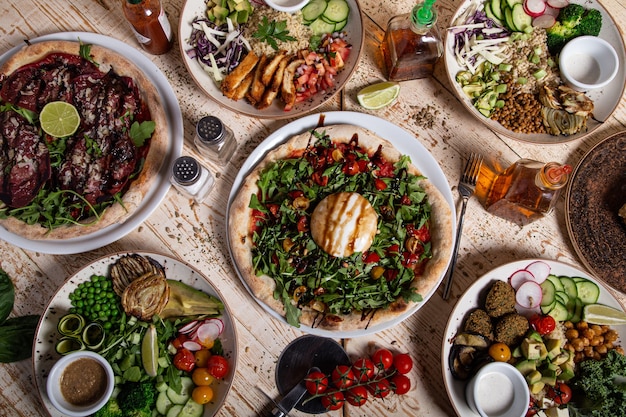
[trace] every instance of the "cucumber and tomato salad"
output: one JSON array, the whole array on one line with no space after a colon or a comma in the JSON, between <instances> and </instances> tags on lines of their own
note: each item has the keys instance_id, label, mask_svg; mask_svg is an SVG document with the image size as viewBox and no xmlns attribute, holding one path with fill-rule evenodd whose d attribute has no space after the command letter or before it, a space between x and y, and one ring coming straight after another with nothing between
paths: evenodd
<instances>
[{"instance_id":1,"label":"cucumber and tomato salad","mask_svg":"<svg viewBox=\"0 0 626 417\"><path fill-rule=\"evenodd\" d=\"M302 10L302 16L305 24L310 27L314 34L319 35L326 33L331 33L342 30L346 26L350 10L346 0L311 0Z\"/></svg>"},{"instance_id":2,"label":"cucumber and tomato salad","mask_svg":"<svg viewBox=\"0 0 626 417\"><path fill-rule=\"evenodd\" d=\"M570 321L576 323L582 319L583 306L597 303L600 293L600 289L597 284L585 278L579 277L558 276L550 274L545 281L540 284L542 291L541 312L550 315L557 321Z\"/></svg>"}]
</instances>

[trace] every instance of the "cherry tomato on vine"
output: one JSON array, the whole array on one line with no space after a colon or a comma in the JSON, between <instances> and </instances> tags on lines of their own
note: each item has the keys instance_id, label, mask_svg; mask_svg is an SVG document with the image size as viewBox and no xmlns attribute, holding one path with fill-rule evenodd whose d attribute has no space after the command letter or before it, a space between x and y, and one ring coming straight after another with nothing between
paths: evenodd
<instances>
[{"instance_id":1,"label":"cherry tomato on vine","mask_svg":"<svg viewBox=\"0 0 626 417\"><path fill-rule=\"evenodd\" d=\"M392 389L396 394L401 395L405 394L410 390L411 386L411 382L409 378L405 375L401 374L395 374L390 381Z\"/></svg>"},{"instance_id":2,"label":"cherry tomato on vine","mask_svg":"<svg viewBox=\"0 0 626 417\"><path fill-rule=\"evenodd\" d=\"M229 369L229 365L227 360L223 356L217 355L212 355L208 360L207 367L211 375L212 375L216 378L222 378L228 373Z\"/></svg>"},{"instance_id":3,"label":"cherry tomato on vine","mask_svg":"<svg viewBox=\"0 0 626 417\"><path fill-rule=\"evenodd\" d=\"M561 382L557 382L552 388L552 386L548 387L547 396L552 399L557 405L561 405L566 404L571 400L572 396L572 392L569 386Z\"/></svg>"},{"instance_id":4,"label":"cherry tomato on vine","mask_svg":"<svg viewBox=\"0 0 626 417\"><path fill-rule=\"evenodd\" d=\"M351 388L346 392L345 397L346 401L351 405L359 407L363 405L367 402L368 394L366 387L361 385L359 385Z\"/></svg>"},{"instance_id":5,"label":"cherry tomato on vine","mask_svg":"<svg viewBox=\"0 0 626 417\"><path fill-rule=\"evenodd\" d=\"M351 387L356 382L354 374L350 366L344 365L338 365L332 372L331 376L332 382L336 387L342 389Z\"/></svg>"},{"instance_id":6,"label":"cherry tomato on vine","mask_svg":"<svg viewBox=\"0 0 626 417\"><path fill-rule=\"evenodd\" d=\"M382 379L371 383L367 387L369 392L375 397L380 398L384 398L391 393L391 385L387 379Z\"/></svg>"},{"instance_id":7,"label":"cherry tomato on vine","mask_svg":"<svg viewBox=\"0 0 626 417\"><path fill-rule=\"evenodd\" d=\"M338 391L334 391L329 393L321 398L321 403L324 408L329 411L336 410L340 409L343 405L345 400L342 392Z\"/></svg>"},{"instance_id":8,"label":"cherry tomato on vine","mask_svg":"<svg viewBox=\"0 0 626 417\"><path fill-rule=\"evenodd\" d=\"M195 357L192 352L185 348L180 348L173 358L173 363L176 368L183 371L190 372L194 369L195 365Z\"/></svg>"},{"instance_id":9,"label":"cherry tomato on vine","mask_svg":"<svg viewBox=\"0 0 626 417\"><path fill-rule=\"evenodd\" d=\"M403 353L399 353L394 356L393 361L393 365L396 370L401 374L406 374L410 372L413 366L413 361L409 354Z\"/></svg>"},{"instance_id":10,"label":"cherry tomato on vine","mask_svg":"<svg viewBox=\"0 0 626 417\"><path fill-rule=\"evenodd\" d=\"M393 356L392 352L385 348L381 348L374 352L372 356L372 360L377 368L384 370L388 370L392 366L393 362Z\"/></svg>"},{"instance_id":11,"label":"cherry tomato on vine","mask_svg":"<svg viewBox=\"0 0 626 417\"><path fill-rule=\"evenodd\" d=\"M305 383L307 391L312 395L321 394L327 391L329 382L327 376L323 373L319 371L314 371L309 373L305 379Z\"/></svg>"},{"instance_id":12,"label":"cherry tomato on vine","mask_svg":"<svg viewBox=\"0 0 626 417\"><path fill-rule=\"evenodd\" d=\"M368 358L359 358L353 363L352 368L355 378L357 382L364 382L370 380L374 376L375 370L375 366L373 362Z\"/></svg>"}]
</instances>

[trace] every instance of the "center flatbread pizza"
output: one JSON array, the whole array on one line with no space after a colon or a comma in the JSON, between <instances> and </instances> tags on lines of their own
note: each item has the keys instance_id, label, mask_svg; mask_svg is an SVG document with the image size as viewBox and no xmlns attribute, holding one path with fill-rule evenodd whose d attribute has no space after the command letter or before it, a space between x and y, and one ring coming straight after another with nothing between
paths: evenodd
<instances>
[{"instance_id":1,"label":"center flatbread pizza","mask_svg":"<svg viewBox=\"0 0 626 417\"><path fill-rule=\"evenodd\" d=\"M254 296L282 316L293 326L304 325L325 330L348 331L363 329L393 320L422 301L438 285L450 259L453 221L450 207L439 190L412 165L409 157L403 155L389 142L367 129L351 125L331 125L294 136L267 154L244 179L231 204L228 229L231 249L238 271Z\"/></svg>"},{"instance_id":2,"label":"center flatbread pizza","mask_svg":"<svg viewBox=\"0 0 626 417\"><path fill-rule=\"evenodd\" d=\"M0 68L0 225L12 232L27 239L65 239L87 235L115 223L122 223L134 213L156 180L168 147L168 134L165 115L158 92L147 76L132 62L108 48L69 41L47 41L27 45L11 56ZM52 137L43 131L39 122L39 115L45 104L61 101L74 105L78 112L81 122L75 133L62 138Z\"/></svg>"}]
</instances>

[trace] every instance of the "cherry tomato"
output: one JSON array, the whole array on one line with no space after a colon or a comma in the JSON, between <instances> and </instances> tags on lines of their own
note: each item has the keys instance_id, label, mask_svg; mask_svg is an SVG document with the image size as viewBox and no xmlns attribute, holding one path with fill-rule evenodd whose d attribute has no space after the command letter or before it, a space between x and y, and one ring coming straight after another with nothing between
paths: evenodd
<instances>
[{"instance_id":1,"label":"cherry tomato","mask_svg":"<svg viewBox=\"0 0 626 417\"><path fill-rule=\"evenodd\" d=\"M533 315L529 321L532 327L541 335L545 335L551 333L555 329L556 325L556 321L552 316L548 315Z\"/></svg>"},{"instance_id":2,"label":"cherry tomato","mask_svg":"<svg viewBox=\"0 0 626 417\"><path fill-rule=\"evenodd\" d=\"M179 334L176 338L171 341L172 346L177 350L181 349L183 347L183 343L190 339L184 334Z\"/></svg>"},{"instance_id":3,"label":"cherry tomato","mask_svg":"<svg viewBox=\"0 0 626 417\"><path fill-rule=\"evenodd\" d=\"M319 371L314 371L307 375L305 380L306 390L312 395L321 394L327 391L328 385L328 380L327 376L323 373Z\"/></svg>"},{"instance_id":4,"label":"cherry tomato","mask_svg":"<svg viewBox=\"0 0 626 417\"><path fill-rule=\"evenodd\" d=\"M411 382L409 378L405 375L401 374L395 374L391 379L390 383L393 391L399 395L404 395L410 390L411 386Z\"/></svg>"},{"instance_id":5,"label":"cherry tomato","mask_svg":"<svg viewBox=\"0 0 626 417\"><path fill-rule=\"evenodd\" d=\"M209 359L207 363L207 367L210 374L219 379L224 377L228 373L229 369L229 365L227 360L223 356L217 355L212 355Z\"/></svg>"},{"instance_id":6,"label":"cherry tomato","mask_svg":"<svg viewBox=\"0 0 626 417\"><path fill-rule=\"evenodd\" d=\"M343 393L338 391L334 391L329 393L321 398L321 403L324 408L329 411L336 410L340 409L343 405L345 400Z\"/></svg>"},{"instance_id":7,"label":"cherry tomato","mask_svg":"<svg viewBox=\"0 0 626 417\"><path fill-rule=\"evenodd\" d=\"M364 263L368 264L369 263L376 263L380 261L380 256L375 252L367 252L364 257Z\"/></svg>"},{"instance_id":8,"label":"cherry tomato","mask_svg":"<svg viewBox=\"0 0 626 417\"><path fill-rule=\"evenodd\" d=\"M194 369L195 365L195 357L192 352L185 348L180 348L173 358L173 363L176 368L183 371L190 372Z\"/></svg>"},{"instance_id":9,"label":"cherry tomato","mask_svg":"<svg viewBox=\"0 0 626 417\"><path fill-rule=\"evenodd\" d=\"M410 372L413 366L413 361L409 354L404 353L400 353L395 355L393 359L393 365L396 370L401 374L406 374Z\"/></svg>"},{"instance_id":10,"label":"cherry tomato","mask_svg":"<svg viewBox=\"0 0 626 417\"><path fill-rule=\"evenodd\" d=\"M351 405L359 407L363 405L367 402L368 394L366 387L361 385L359 385L351 388L346 392L345 397L346 401Z\"/></svg>"},{"instance_id":11,"label":"cherry tomato","mask_svg":"<svg viewBox=\"0 0 626 417\"><path fill-rule=\"evenodd\" d=\"M373 376L375 372L375 365L370 359L366 358L359 358L353 363L352 368L355 378L357 382L364 382L370 380Z\"/></svg>"},{"instance_id":12,"label":"cherry tomato","mask_svg":"<svg viewBox=\"0 0 626 417\"><path fill-rule=\"evenodd\" d=\"M384 190L387 188L387 184L381 179L377 178L374 181L374 185L377 190Z\"/></svg>"},{"instance_id":13,"label":"cherry tomato","mask_svg":"<svg viewBox=\"0 0 626 417\"><path fill-rule=\"evenodd\" d=\"M488 353L490 357L496 361L503 362L508 362L511 357L511 350L506 344L499 342L492 344L489 348Z\"/></svg>"},{"instance_id":14,"label":"cherry tomato","mask_svg":"<svg viewBox=\"0 0 626 417\"><path fill-rule=\"evenodd\" d=\"M387 379L382 379L368 385L367 387L369 391L374 397L381 398L385 398L391 391L391 385Z\"/></svg>"},{"instance_id":15,"label":"cherry tomato","mask_svg":"<svg viewBox=\"0 0 626 417\"><path fill-rule=\"evenodd\" d=\"M572 392L569 386L561 382L557 382L554 387L550 386L547 391L547 396L552 399L557 405L561 405L566 404L570 401L572 396Z\"/></svg>"},{"instance_id":16,"label":"cherry tomato","mask_svg":"<svg viewBox=\"0 0 626 417\"><path fill-rule=\"evenodd\" d=\"M212 388L208 386L196 386L192 392L192 397L193 401L199 404L207 404L213 399L214 393Z\"/></svg>"},{"instance_id":17,"label":"cherry tomato","mask_svg":"<svg viewBox=\"0 0 626 417\"><path fill-rule=\"evenodd\" d=\"M208 360L211 355L211 352L207 349L202 349L195 352L194 353L196 367L199 367L206 368Z\"/></svg>"},{"instance_id":18,"label":"cherry tomato","mask_svg":"<svg viewBox=\"0 0 626 417\"><path fill-rule=\"evenodd\" d=\"M388 349L382 348L374 352L372 356L372 360L377 368L381 370L388 370L392 366L393 362L393 354Z\"/></svg>"},{"instance_id":19,"label":"cherry tomato","mask_svg":"<svg viewBox=\"0 0 626 417\"><path fill-rule=\"evenodd\" d=\"M192 373L192 380L196 386L207 386L212 384L215 379L215 377L209 373L208 368L202 367L196 367Z\"/></svg>"},{"instance_id":20,"label":"cherry tomato","mask_svg":"<svg viewBox=\"0 0 626 417\"><path fill-rule=\"evenodd\" d=\"M333 384L338 388L342 389L350 387L355 384L355 377L353 372L350 366L344 365L338 365L333 371L331 376Z\"/></svg>"}]
</instances>

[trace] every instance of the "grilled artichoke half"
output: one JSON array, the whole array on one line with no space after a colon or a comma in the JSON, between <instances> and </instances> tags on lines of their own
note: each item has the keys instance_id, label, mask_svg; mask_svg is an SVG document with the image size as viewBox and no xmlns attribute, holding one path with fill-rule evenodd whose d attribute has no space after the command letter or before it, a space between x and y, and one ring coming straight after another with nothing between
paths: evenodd
<instances>
[{"instance_id":1,"label":"grilled artichoke half","mask_svg":"<svg viewBox=\"0 0 626 417\"><path fill-rule=\"evenodd\" d=\"M124 310L127 314L132 315L143 321L150 321L154 315L159 314L168 302L170 290L166 278L162 275L149 272L135 279L125 288L121 298L121 302Z\"/></svg>"}]
</instances>

